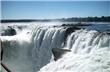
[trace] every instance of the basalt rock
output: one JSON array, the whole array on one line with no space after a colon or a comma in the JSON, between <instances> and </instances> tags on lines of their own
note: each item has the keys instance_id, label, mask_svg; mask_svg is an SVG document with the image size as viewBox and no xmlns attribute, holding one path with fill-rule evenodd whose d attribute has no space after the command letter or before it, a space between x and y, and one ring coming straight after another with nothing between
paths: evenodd
<instances>
[{"instance_id":1,"label":"basalt rock","mask_svg":"<svg viewBox=\"0 0 110 72\"><path fill-rule=\"evenodd\" d=\"M62 57L62 55L66 53L72 51L67 49L54 48L53 47L52 52L54 56L54 59L55 61Z\"/></svg>"},{"instance_id":2,"label":"basalt rock","mask_svg":"<svg viewBox=\"0 0 110 72\"><path fill-rule=\"evenodd\" d=\"M5 30L4 28L0 34L2 35L0 36L11 36L16 35L16 30L10 26L8 26Z\"/></svg>"}]
</instances>

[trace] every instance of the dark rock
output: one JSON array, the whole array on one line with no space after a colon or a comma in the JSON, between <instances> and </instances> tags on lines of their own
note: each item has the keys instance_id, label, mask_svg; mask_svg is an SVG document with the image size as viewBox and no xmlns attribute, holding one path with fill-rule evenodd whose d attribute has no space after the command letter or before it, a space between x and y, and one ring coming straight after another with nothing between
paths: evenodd
<instances>
[{"instance_id":1,"label":"dark rock","mask_svg":"<svg viewBox=\"0 0 110 72\"><path fill-rule=\"evenodd\" d=\"M69 26L71 27L66 27L66 29L64 39L64 44L67 38L71 33L75 32L75 30L80 30L82 28L75 26Z\"/></svg>"},{"instance_id":2,"label":"dark rock","mask_svg":"<svg viewBox=\"0 0 110 72\"><path fill-rule=\"evenodd\" d=\"M75 31L76 30L82 29L81 28L74 26L72 27L68 27L66 30L66 34L69 34Z\"/></svg>"},{"instance_id":3,"label":"dark rock","mask_svg":"<svg viewBox=\"0 0 110 72\"><path fill-rule=\"evenodd\" d=\"M7 27L7 28L2 31L1 36L11 36L16 35L16 30L14 29L10 26Z\"/></svg>"},{"instance_id":4,"label":"dark rock","mask_svg":"<svg viewBox=\"0 0 110 72\"><path fill-rule=\"evenodd\" d=\"M59 59L60 57L61 59L61 56L67 52L70 52L71 50L66 49L54 48L53 47L52 52L54 56L54 59L55 61Z\"/></svg>"}]
</instances>

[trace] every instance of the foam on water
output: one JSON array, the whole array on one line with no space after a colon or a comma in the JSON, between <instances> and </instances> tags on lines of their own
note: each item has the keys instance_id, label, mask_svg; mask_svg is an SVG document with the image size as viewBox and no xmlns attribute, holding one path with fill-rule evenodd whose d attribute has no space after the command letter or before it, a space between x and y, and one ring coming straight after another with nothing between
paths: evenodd
<instances>
[{"instance_id":1,"label":"foam on water","mask_svg":"<svg viewBox=\"0 0 110 72\"><path fill-rule=\"evenodd\" d=\"M28 29L26 28L19 32L17 35L13 36L0 36L0 38L2 41L2 45L4 52L3 57L3 63L4 63L14 72L55 72L110 72L110 35L106 33L102 32L99 32L95 30L87 30L85 29L77 30L69 35L67 39L65 39L65 35L66 29L62 27L57 27L39 26L35 26L35 25ZM55 61L54 61L51 49L54 48L61 48L63 47L72 51L63 55L59 60ZM3 69L1 70L4 72L5 72Z\"/></svg>"},{"instance_id":2,"label":"foam on water","mask_svg":"<svg viewBox=\"0 0 110 72\"><path fill-rule=\"evenodd\" d=\"M108 35L105 33L100 33L96 31L91 30L91 31L84 30L80 30L78 31L77 31L73 33L68 37L67 46L66 48L68 48L72 50L70 53L65 54L62 58L55 62L55 61L52 62L43 67L39 72L64 72L62 71L67 72L110 72L110 56L109 58L110 52L110 35Z\"/></svg>"},{"instance_id":3,"label":"foam on water","mask_svg":"<svg viewBox=\"0 0 110 72\"><path fill-rule=\"evenodd\" d=\"M47 27L43 27L39 26L33 29L31 33L28 33L27 29L25 32L25 30L21 32L21 33L14 36L1 36L0 38L1 38L3 43L2 44L3 50L4 52L3 57L3 61L12 71L17 72L33 72L37 71L42 67L48 63L50 62L52 55L51 48L61 48L62 46L63 41L64 43L64 37L65 29L61 28L56 28L50 27L52 28Z\"/></svg>"}]
</instances>

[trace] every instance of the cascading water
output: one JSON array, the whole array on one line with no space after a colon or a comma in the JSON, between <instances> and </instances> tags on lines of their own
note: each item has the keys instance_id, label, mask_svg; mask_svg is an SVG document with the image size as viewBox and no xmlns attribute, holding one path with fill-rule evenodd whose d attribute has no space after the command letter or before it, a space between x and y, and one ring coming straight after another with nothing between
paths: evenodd
<instances>
[{"instance_id":1,"label":"cascading water","mask_svg":"<svg viewBox=\"0 0 110 72\"><path fill-rule=\"evenodd\" d=\"M43 66L50 62L50 61L52 54L51 49L54 48L61 48L64 41L65 29L61 28L42 28L38 27L38 29L37 27L33 33L35 33L31 35L33 35L32 38L33 43L31 44L33 44L32 55L33 63L35 64L36 63L35 67L35 71L37 69L39 69Z\"/></svg>"},{"instance_id":2,"label":"cascading water","mask_svg":"<svg viewBox=\"0 0 110 72\"><path fill-rule=\"evenodd\" d=\"M85 30L80 30L78 31L77 31L71 34L71 35L68 39L67 44L67 48L71 49L71 50L75 52L73 53L81 53L79 54L84 53L90 53L94 50L96 50L102 48L110 48L110 35L106 33L101 32L103 33L99 32L98 32L94 30L89 31Z\"/></svg>"},{"instance_id":3,"label":"cascading water","mask_svg":"<svg viewBox=\"0 0 110 72\"><path fill-rule=\"evenodd\" d=\"M3 57L3 62L7 65L9 65L7 66L13 70L11 71L18 72L35 72L37 71L42 67L48 63L49 63L52 57L52 54L51 49L54 48L61 48L63 46L65 31L66 30L61 27L57 28L53 27L41 27L39 26L34 29L33 29L31 33L25 32L22 33L15 36L11 36L9 37L7 36L1 37L2 41L3 41L2 46L4 52Z\"/></svg>"},{"instance_id":4,"label":"cascading water","mask_svg":"<svg viewBox=\"0 0 110 72\"><path fill-rule=\"evenodd\" d=\"M106 33L96 32L98 31L92 30L88 31L86 30L79 30L77 31L72 33L68 38L67 42L67 46L65 48L69 49L72 51L68 53L63 56L62 58L55 62L54 61L43 67L39 72L110 72L110 56L109 58L110 52L110 35Z\"/></svg>"},{"instance_id":5,"label":"cascading water","mask_svg":"<svg viewBox=\"0 0 110 72\"><path fill-rule=\"evenodd\" d=\"M4 63L14 72L55 72L78 72L109 72L110 70L110 57L109 59L110 51L110 35L106 33L93 30L84 30L86 29L76 30L76 31L71 33L71 34L66 33L66 28L62 27L55 27L37 26L31 31L27 32L28 30L22 32L14 36L2 36L0 37L2 41L2 47L4 52L3 57L3 63ZM51 49L53 48L64 48L69 49L72 51L63 55L58 61L54 61ZM6 71L2 69L3 72L5 72ZM67 37L65 40L65 36Z\"/></svg>"}]
</instances>

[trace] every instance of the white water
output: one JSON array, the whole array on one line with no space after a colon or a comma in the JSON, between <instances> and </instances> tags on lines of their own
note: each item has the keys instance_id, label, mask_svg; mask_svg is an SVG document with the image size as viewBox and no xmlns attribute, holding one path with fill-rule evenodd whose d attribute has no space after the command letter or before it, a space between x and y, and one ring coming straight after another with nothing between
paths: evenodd
<instances>
[{"instance_id":1,"label":"white water","mask_svg":"<svg viewBox=\"0 0 110 72\"><path fill-rule=\"evenodd\" d=\"M64 38L65 28L64 30L61 26L61 28L45 27L39 27L39 26L37 27L30 32L32 33L27 33L27 30L20 33L20 34L13 36L1 36L1 38L3 42L2 44L3 44L4 53L3 57L3 62L14 72L35 72L39 70L39 69L45 65L50 62L52 55L51 49L54 48L61 48L63 44L64 40Z\"/></svg>"},{"instance_id":2,"label":"white water","mask_svg":"<svg viewBox=\"0 0 110 72\"><path fill-rule=\"evenodd\" d=\"M109 59L110 53L110 35L108 35L105 33L100 33L94 30L86 31L88 30L78 30L69 35L65 45L64 45L64 41L65 29L62 27L46 27L38 26L33 29L29 31L30 30L25 30L21 32L17 35L13 36L0 36L3 42L4 54L3 62L14 72L54 72L110 72L110 57ZM64 54L62 58L55 62L53 59L53 56L51 50L53 48L61 48L64 46L66 47L63 47L71 50L73 50L72 51L66 54ZM1 70L4 72L5 72L3 69ZM28 33L29 32L31 33Z\"/></svg>"},{"instance_id":3,"label":"white water","mask_svg":"<svg viewBox=\"0 0 110 72\"><path fill-rule=\"evenodd\" d=\"M68 48L72 50L72 52L65 54L62 58L55 62L56 61L54 61L43 67L40 71L41 72L110 72L110 56L109 58L110 54L110 36L105 33L99 33L96 31L92 31L81 30L77 31L73 33L68 37L67 46L66 48Z\"/></svg>"}]
</instances>

